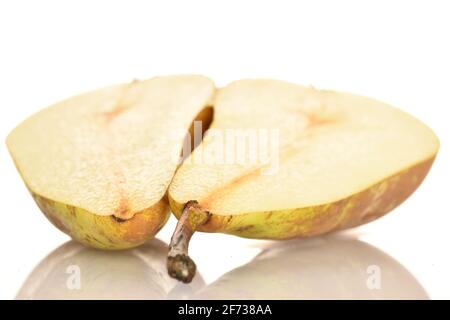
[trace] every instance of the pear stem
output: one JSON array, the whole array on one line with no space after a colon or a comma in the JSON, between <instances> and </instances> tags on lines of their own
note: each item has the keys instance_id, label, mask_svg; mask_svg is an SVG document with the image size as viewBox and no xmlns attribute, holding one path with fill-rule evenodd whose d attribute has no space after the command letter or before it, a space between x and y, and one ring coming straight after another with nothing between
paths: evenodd
<instances>
[{"instance_id":1,"label":"pear stem","mask_svg":"<svg viewBox=\"0 0 450 320\"><path fill-rule=\"evenodd\" d=\"M172 236L169 248L167 263L168 272L170 276L184 283L190 283L195 275L196 271L196 266L193 260L189 257L188 252L189 242L197 227L206 223L209 219L210 213L201 209L196 200L187 202L179 219L175 230Z\"/></svg>"}]
</instances>

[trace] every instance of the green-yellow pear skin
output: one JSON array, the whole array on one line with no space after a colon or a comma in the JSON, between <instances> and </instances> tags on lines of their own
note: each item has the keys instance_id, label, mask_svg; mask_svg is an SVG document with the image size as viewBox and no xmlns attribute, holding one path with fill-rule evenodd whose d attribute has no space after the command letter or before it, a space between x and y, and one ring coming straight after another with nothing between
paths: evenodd
<instances>
[{"instance_id":1,"label":"green-yellow pear skin","mask_svg":"<svg viewBox=\"0 0 450 320\"><path fill-rule=\"evenodd\" d=\"M209 212L208 220L204 223L195 225L196 231L226 233L248 238L267 239L285 239L316 236L334 231L353 227L370 222L384 215L399 205L415 191L427 174L433 162L434 157L414 166L377 183L365 190L346 198L330 204L288 210L257 212L252 212L234 215L220 215ZM176 202L169 197L170 208L179 219L186 204ZM239 184L239 181L234 181L233 184ZM202 201L198 205L202 208Z\"/></svg>"},{"instance_id":2,"label":"green-yellow pear skin","mask_svg":"<svg viewBox=\"0 0 450 320\"><path fill-rule=\"evenodd\" d=\"M121 220L113 215L107 216L102 216L93 214L83 209L57 202L32 193L34 199L41 210L50 222L60 230L70 236L75 240L85 245L99 249L126 249L138 246L153 238L156 233L164 226L170 214L166 199L160 201L152 207L135 214L131 219L125 220Z\"/></svg>"}]
</instances>

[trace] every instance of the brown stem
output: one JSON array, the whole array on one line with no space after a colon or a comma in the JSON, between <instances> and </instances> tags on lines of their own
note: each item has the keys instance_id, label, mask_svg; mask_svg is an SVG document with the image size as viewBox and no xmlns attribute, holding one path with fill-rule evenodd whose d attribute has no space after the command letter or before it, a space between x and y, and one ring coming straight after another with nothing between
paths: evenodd
<instances>
[{"instance_id":1,"label":"brown stem","mask_svg":"<svg viewBox=\"0 0 450 320\"><path fill-rule=\"evenodd\" d=\"M207 222L210 216L209 212L202 210L197 201L189 201L186 204L180 217L175 230L172 236L169 248L167 263L167 267L169 275L174 278L185 283L191 282L196 272L196 266L193 260L188 255L188 248L190 240L197 227Z\"/></svg>"}]
</instances>

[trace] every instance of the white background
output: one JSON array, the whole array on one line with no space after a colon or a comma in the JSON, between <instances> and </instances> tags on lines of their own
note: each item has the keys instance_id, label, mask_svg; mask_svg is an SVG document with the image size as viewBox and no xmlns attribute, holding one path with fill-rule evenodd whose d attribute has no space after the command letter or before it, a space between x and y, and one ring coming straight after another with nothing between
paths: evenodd
<instances>
[{"instance_id":1,"label":"white background","mask_svg":"<svg viewBox=\"0 0 450 320\"><path fill-rule=\"evenodd\" d=\"M441 142L441 149L431 172L417 192L405 203L389 215L378 221L352 232L351 236L372 244L389 255L409 270L431 298L450 298L450 212L449 197L450 131L449 127L450 43L450 8L447 1L230 1L14 1L0 2L0 137L4 138L21 121L34 112L63 98L106 85L174 73L200 73L213 78L219 86L231 80L248 77L271 77L324 88L349 91L377 98L399 107L425 122L436 132ZM44 218L27 192L14 166L3 142L0 146L0 192L1 196L0 241L0 299L14 298L28 275L44 257L69 239ZM191 244L191 251L206 282L211 283L224 273L248 262L265 247L269 252L274 244L216 234L196 234ZM317 298L339 287L352 287L353 278L347 272L359 272L337 264L332 268L319 259L312 259L315 278L331 279L325 286L317 287L313 279L305 290ZM247 289L256 292L266 279L288 279L294 287L303 269L284 268L255 270L251 265L244 270L255 281ZM172 219L157 237L168 242L175 223ZM303 297L306 292L289 292L289 298ZM352 259L364 259L366 253L362 250L359 257L347 257L351 266ZM398 284L399 293L409 291L407 284ZM351 296L351 291L336 295L337 298ZM263 297L277 292L258 292Z\"/></svg>"}]
</instances>

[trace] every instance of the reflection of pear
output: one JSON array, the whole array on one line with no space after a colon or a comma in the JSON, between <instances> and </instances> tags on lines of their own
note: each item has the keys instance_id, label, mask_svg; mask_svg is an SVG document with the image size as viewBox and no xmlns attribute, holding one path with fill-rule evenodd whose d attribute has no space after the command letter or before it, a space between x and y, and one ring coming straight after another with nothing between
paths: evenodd
<instances>
[{"instance_id":1,"label":"reflection of pear","mask_svg":"<svg viewBox=\"0 0 450 320\"><path fill-rule=\"evenodd\" d=\"M299 241L289 241L285 243L277 244L264 251L251 262L224 275L199 293L196 297L204 299L428 299L427 294L416 279L399 263L391 257L377 249L363 242L354 239L335 236Z\"/></svg>"},{"instance_id":2,"label":"reflection of pear","mask_svg":"<svg viewBox=\"0 0 450 320\"><path fill-rule=\"evenodd\" d=\"M181 284L167 275L166 266L166 256L168 249L167 245L161 241L155 239L138 248L122 252L100 251L82 246L72 241L68 242L55 250L40 263L33 271L23 285L17 296L17 299L166 299L168 295L173 299L184 298L183 294L192 292L203 285L203 281L200 276L190 285ZM79 274L79 283L77 278Z\"/></svg>"}]
</instances>

